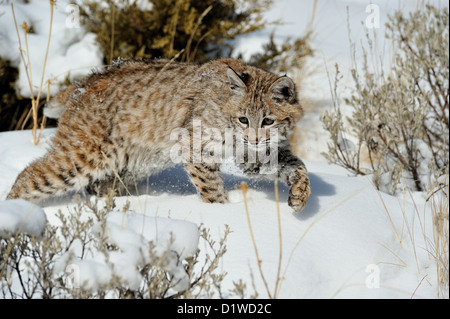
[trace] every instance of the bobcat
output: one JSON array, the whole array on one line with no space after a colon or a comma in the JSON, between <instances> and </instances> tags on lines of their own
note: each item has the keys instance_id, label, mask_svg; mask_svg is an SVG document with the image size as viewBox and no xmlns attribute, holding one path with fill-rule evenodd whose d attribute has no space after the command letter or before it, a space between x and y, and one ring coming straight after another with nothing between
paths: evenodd
<instances>
[{"instance_id":1,"label":"bobcat","mask_svg":"<svg viewBox=\"0 0 450 319\"><path fill-rule=\"evenodd\" d=\"M185 168L203 201L213 203L226 203L227 195L220 173L221 160L203 160L202 155L213 153L206 147L209 143L224 148L234 146L235 150L246 149L237 165L249 177L269 179L280 179L290 187L288 203L296 212L302 210L310 195L310 184L305 164L290 151L288 137L302 114L302 109L297 100L294 82L289 77L276 75L245 64L237 59L221 59L202 64L173 62L159 58L159 60L127 60L118 62L102 71L94 72L86 78L62 91L47 104L45 112L48 116L59 117L59 124L50 148L43 157L33 162L20 173L7 198L21 198L37 203L45 198L87 188L90 192L102 193L114 183L130 185L158 171L175 165L172 154L175 145L189 145L188 151L183 153L183 161ZM207 128L214 128L217 136L212 139L220 142L214 144L210 139L199 139L194 136L199 133L207 133ZM250 160L250 150L257 150L258 155L266 155L272 152L271 161ZM177 128L184 131L183 143L172 137ZM277 141L275 150L271 140L273 131L277 132ZM233 133L232 143L225 141L227 131ZM202 123L197 128L193 123Z\"/></svg>"}]
</instances>

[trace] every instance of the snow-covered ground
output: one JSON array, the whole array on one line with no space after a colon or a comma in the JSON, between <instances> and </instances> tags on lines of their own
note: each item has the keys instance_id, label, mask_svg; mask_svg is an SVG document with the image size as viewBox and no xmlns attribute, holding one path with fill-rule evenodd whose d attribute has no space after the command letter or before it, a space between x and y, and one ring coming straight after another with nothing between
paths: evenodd
<instances>
[{"instance_id":1,"label":"snow-covered ground","mask_svg":"<svg viewBox=\"0 0 450 319\"><path fill-rule=\"evenodd\" d=\"M284 280L282 284L279 298L406 298L433 298L437 296L435 263L428 255L424 238L432 239L432 226L429 210L424 208L419 196L415 196L417 207L392 196L378 193L366 177L349 177L344 170L324 163L306 161L312 184L312 195L304 211L296 215L287 204L288 189L285 185L279 184L282 239L282 272ZM224 172L225 185L230 192L230 204L207 204L200 201L181 166L151 177L140 189L149 189L146 195L117 198L117 206L121 207L130 200L130 222L133 228L123 230L133 234L137 238L134 244L132 235L117 236L120 248L121 238L126 238L133 251L125 250L120 261L131 260L129 256L139 247L141 238L136 221L141 219L151 230L152 217L181 222L174 230L183 245L177 251L192 250L198 243L198 234L192 230L192 223L196 225L203 223L217 240L224 234L226 224L232 231L227 240L227 251L220 266L221 270L228 273L222 287L224 292L233 288L233 282L242 279L251 287L251 273L260 297L267 297L258 270L246 217L242 192L234 187L244 180L249 183L250 189L247 194L249 211L256 242L265 276L271 287L275 285L279 252L279 243L274 185L270 182L253 182ZM0 199L5 198L16 176L25 165L45 152L45 144L40 147L32 146L31 131L0 133ZM14 206L16 201L2 201L0 205L0 222L9 217L13 209L30 223L42 224L42 217L37 208L35 215L30 207ZM105 278L104 264L90 261L80 262L80 269L86 271L84 279L91 279L91 288ZM43 208L50 223L55 222L58 210L66 210L76 204L68 197L64 199L46 201ZM111 226L118 233L120 216L112 217L117 221ZM48 141L55 130L45 130L44 141ZM0 230L17 230L2 221ZM131 276L129 267L122 267L124 275ZM144 235L150 240L152 235Z\"/></svg>"},{"instance_id":2,"label":"snow-covered ground","mask_svg":"<svg viewBox=\"0 0 450 319\"><path fill-rule=\"evenodd\" d=\"M288 189L284 184L279 184L282 239L282 282L279 298L433 298L437 297L436 265L428 251L432 245L433 233L429 207L425 207L424 194L414 193L414 205L407 191L404 200L377 192L367 177L351 177L344 169L326 163L319 153L326 150L327 137L318 121L321 112L332 104L326 68L332 71L337 61L346 77L351 66L349 41L347 30L347 5L353 43L360 43L366 31L364 23L370 12L365 11L369 3L378 4L380 16L379 40L383 36L386 17L397 9L410 10L415 8L420 1L354 1L346 0L324 1L318 0L312 25L315 34L312 43L317 53L310 60L311 75L301 81L301 95L317 103L318 107L307 112L300 125L306 137L299 147L311 176L312 195L304 211L296 215L287 204ZM274 185L270 182L255 182L224 172L225 184L230 193L230 203L224 204L202 204L182 167L178 167L151 177L141 188L140 196L116 198L119 207L130 201L130 217L125 229L130 236L117 235L117 217L112 216L110 226L119 247L124 247L122 256L114 256L131 281L137 278L122 261L131 259L143 240L152 240L156 234L137 232L135 214L148 219L149 230L158 217L158 224L164 224L169 219L176 222L171 229L180 234L179 242L184 243L176 251L191 254L195 248L204 248L192 226L202 223L211 230L211 235L219 240L228 224L232 232L228 237L227 250L219 267L227 274L222 287L224 292L233 288L233 281L244 280L252 294L252 277L260 297L267 297L258 269L246 216L242 192L234 187L244 180L248 182L250 189L247 195L249 212L264 274L272 291L275 283L279 258L279 242ZM39 232L45 221L39 207L5 199L17 175L29 162L43 154L54 130L46 129L40 146L33 146L31 131L0 133L0 230ZM45 80L73 69L88 72L89 68L101 64L99 50L91 35L84 33L83 28L66 28L67 13L64 1L58 1ZM33 83L39 83L48 32L49 11L47 1L32 0L30 6L14 1L18 23L25 21L33 22L35 33L28 35L33 68ZM268 21L280 18L286 25L276 27L276 40L303 35L310 22L314 1L279 0L267 16ZM0 43L0 55L9 57L19 63L16 35L8 5L0 8ZM273 27L269 27L263 31L240 38L236 43L236 51L249 54L258 50L267 39ZM78 264L93 287L108 278L105 266L94 259ZM49 223L55 223L58 210L66 211L75 205L70 197L45 202L43 210ZM20 84L21 91L26 92L28 85L22 69ZM125 238L136 238L135 242L125 247ZM170 270L183 278L176 267ZM17 212L16 220L11 217L12 212Z\"/></svg>"}]
</instances>

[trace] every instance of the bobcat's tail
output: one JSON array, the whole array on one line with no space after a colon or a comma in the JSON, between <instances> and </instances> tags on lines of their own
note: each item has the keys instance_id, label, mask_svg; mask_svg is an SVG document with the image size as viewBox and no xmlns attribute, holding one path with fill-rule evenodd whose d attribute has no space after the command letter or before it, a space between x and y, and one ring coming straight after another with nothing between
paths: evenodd
<instances>
[{"instance_id":1,"label":"bobcat's tail","mask_svg":"<svg viewBox=\"0 0 450 319\"><path fill-rule=\"evenodd\" d=\"M66 104L69 98L73 93L75 89L75 87L76 86L72 85L67 88L61 91L53 98L48 102L46 104L44 108L44 115L50 118L58 119L63 113L65 109L66 105Z\"/></svg>"}]
</instances>

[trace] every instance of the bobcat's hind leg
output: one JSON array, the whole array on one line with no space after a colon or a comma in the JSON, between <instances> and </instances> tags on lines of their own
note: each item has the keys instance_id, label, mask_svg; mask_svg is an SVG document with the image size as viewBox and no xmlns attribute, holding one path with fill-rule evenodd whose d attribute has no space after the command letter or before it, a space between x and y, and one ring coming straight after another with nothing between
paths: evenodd
<instances>
[{"instance_id":1,"label":"bobcat's hind leg","mask_svg":"<svg viewBox=\"0 0 450 319\"><path fill-rule=\"evenodd\" d=\"M54 151L48 153L43 157L35 161L25 168L18 176L10 192L6 199L13 199L20 198L37 203L46 198L53 196L59 196L71 191L78 191L84 188L88 183L90 178L88 174L82 172L80 166L73 162L65 155Z\"/></svg>"}]
</instances>

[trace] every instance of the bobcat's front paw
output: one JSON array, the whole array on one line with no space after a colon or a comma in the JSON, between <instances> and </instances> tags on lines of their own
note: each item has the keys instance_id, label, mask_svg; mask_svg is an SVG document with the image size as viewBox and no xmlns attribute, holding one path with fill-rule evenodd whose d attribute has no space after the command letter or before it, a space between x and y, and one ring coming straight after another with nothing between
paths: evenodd
<instances>
[{"instance_id":1,"label":"bobcat's front paw","mask_svg":"<svg viewBox=\"0 0 450 319\"><path fill-rule=\"evenodd\" d=\"M300 212L305 206L310 196L311 192L310 183L309 179L307 175L304 175L291 185L288 201L289 206L293 208L296 212Z\"/></svg>"}]
</instances>

